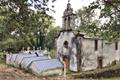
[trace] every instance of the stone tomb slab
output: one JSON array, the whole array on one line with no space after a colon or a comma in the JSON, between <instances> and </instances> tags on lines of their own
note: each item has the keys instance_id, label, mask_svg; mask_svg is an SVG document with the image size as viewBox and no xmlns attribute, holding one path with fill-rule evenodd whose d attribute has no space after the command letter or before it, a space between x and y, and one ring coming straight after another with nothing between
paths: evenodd
<instances>
[{"instance_id":1,"label":"stone tomb slab","mask_svg":"<svg viewBox=\"0 0 120 80\"><path fill-rule=\"evenodd\" d=\"M36 61L35 61L31 64L29 68L32 72L34 74L38 76L52 75L57 74L57 75L61 75L62 73L63 68L63 64L57 59L50 59L50 60Z\"/></svg>"},{"instance_id":2,"label":"stone tomb slab","mask_svg":"<svg viewBox=\"0 0 120 80\"><path fill-rule=\"evenodd\" d=\"M33 63L31 62L44 60L50 59L46 56L42 56L36 57L37 56L33 57L27 57L23 59L20 65L21 65L21 68L28 70L29 66Z\"/></svg>"},{"instance_id":3,"label":"stone tomb slab","mask_svg":"<svg viewBox=\"0 0 120 80\"><path fill-rule=\"evenodd\" d=\"M7 63L10 65L14 65L15 63L16 58L18 54L9 54L9 56L7 56L7 60L11 60Z\"/></svg>"},{"instance_id":4,"label":"stone tomb slab","mask_svg":"<svg viewBox=\"0 0 120 80\"><path fill-rule=\"evenodd\" d=\"M36 57L36 54L20 54L16 56L16 58L14 66L16 67L20 67L20 65L23 59L25 58L32 57Z\"/></svg>"}]
</instances>

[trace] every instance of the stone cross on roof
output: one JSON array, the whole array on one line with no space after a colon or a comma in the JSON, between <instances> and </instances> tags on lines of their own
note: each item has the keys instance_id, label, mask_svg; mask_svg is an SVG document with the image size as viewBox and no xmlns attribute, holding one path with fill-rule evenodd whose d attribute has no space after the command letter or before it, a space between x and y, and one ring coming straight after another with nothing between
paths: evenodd
<instances>
[{"instance_id":1,"label":"stone cross on roof","mask_svg":"<svg viewBox=\"0 0 120 80\"><path fill-rule=\"evenodd\" d=\"M68 3L70 3L70 0L68 0Z\"/></svg>"}]
</instances>

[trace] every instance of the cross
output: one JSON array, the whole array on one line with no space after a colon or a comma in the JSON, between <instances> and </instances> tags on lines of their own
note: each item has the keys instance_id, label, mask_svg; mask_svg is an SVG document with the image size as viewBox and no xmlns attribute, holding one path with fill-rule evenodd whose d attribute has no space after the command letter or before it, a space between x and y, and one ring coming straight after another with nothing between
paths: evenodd
<instances>
[{"instance_id":1,"label":"cross","mask_svg":"<svg viewBox=\"0 0 120 80\"><path fill-rule=\"evenodd\" d=\"M70 3L70 0L68 0L68 3Z\"/></svg>"}]
</instances>

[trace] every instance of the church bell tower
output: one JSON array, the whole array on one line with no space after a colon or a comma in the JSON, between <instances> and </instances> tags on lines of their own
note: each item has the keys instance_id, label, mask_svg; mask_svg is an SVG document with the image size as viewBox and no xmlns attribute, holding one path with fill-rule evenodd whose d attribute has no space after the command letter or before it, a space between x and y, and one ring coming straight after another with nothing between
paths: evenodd
<instances>
[{"instance_id":1,"label":"church bell tower","mask_svg":"<svg viewBox=\"0 0 120 80\"><path fill-rule=\"evenodd\" d=\"M63 14L62 21L63 25L62 26L64 30L74 30L75 28L75 22L76 14L73 13L73 8L71 8L70 0L68 0L67 7L64 12Z\"/></svg>"}]
</instances>

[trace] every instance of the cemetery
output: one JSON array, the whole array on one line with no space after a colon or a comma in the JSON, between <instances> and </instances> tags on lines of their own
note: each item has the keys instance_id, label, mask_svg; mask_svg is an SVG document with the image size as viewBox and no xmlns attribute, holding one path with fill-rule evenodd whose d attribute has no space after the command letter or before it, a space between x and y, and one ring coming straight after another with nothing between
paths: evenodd
<instances>
[{"instance_id":1,"label":"cemetery","mask_svg":"<svg viewBox=\"0 0 120 80\"><path fill-rule=\"evenodd\" d=\"M109 0L112 2L102 0L98 1L93 1L93 3L90 3L88 7L84 7L76 12L74 10L72 7L72 0L68 0L63 12L62 19L62 25L61 27L53 25L54 21L53 17L47 14L47 11L51 11L54 12L54 9L48 8L49 4L49 0L48 1L32 0L23 1L17 3L16 1L12 0L10 2L6 0L7 1L0 1L0 8L3 10L0 10L0 67L0 80L38 80L95 80L107 80L105 79L112 80L120 80L120 42L119 37L120 31L118 27L120 22L116 20L117 16L120 16L119 13L119 6L114 8L114 4L112 5L113 0ZM108 13L106 12L111 5L113 7L113 11L118 11L118 13L113 13L109 14L112 16L105 18L107 13L108 15L110 11ZM96 19L96 14L98 13L100 14L98 19ZM101 12L97 11L95 14L97 8L101 10ZM99 19L104 16L105 19ZM101 3L105 3L104 7ZM55 2L53 0L51 4ZM105 22L102 24L102 20ZM52 8L54 8L53 6L52 4ZM10 11L9 13L6 11ZM34 10L33 8L34 5Z\"/></svg>"},{"instance_id":2,"label":"cemetery","mask_svg":"<svg viewBox=\"0 0 120 80\"><path fill-rule=\"evenodd\" d=\"M49 56L45 56L43 53L45 52L43 51L38 51L34 52L36 51L32 52L31 50L31 54L25 52L25 53L12 54L8 54L6 60L7 58L6 62L8 65L12 65L12 66L27 70L32 72L32 73L37 75L37 76L41 75L45 76L46 75L51 75L58 74L58 75L62 74L63 64L59 61L56 59L49 59Z\"/></svg>"}]
</instances>

